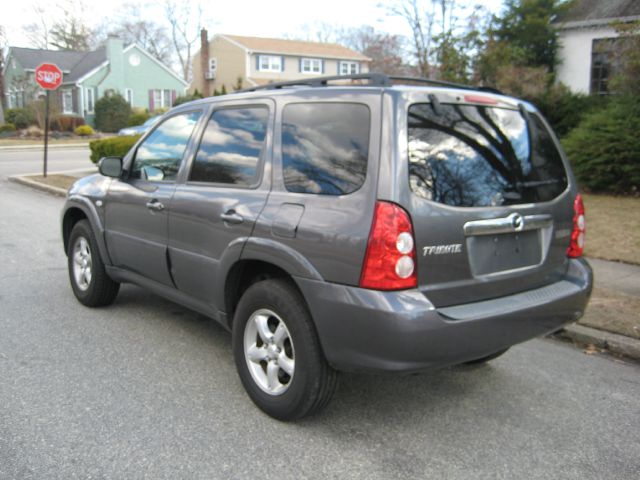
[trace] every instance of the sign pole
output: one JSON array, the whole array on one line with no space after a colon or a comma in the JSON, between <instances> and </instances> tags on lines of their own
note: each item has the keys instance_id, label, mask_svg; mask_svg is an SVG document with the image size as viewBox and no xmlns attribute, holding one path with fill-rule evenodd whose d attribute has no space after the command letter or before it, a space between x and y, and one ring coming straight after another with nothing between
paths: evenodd
<instances>
[{"instance_id":1,"label":"sign pole","mask_svg":"<svg viewBox=\"0 0 640 480\"><path fill-rule=\"evenodd\" d=\"M49 119L49 111L50 91L48 90L46 91L45 110L45 121L44 144L44 154L43 173L43 177L47 178L47 165L48 143Z\"/></svg>"}]
</instances>

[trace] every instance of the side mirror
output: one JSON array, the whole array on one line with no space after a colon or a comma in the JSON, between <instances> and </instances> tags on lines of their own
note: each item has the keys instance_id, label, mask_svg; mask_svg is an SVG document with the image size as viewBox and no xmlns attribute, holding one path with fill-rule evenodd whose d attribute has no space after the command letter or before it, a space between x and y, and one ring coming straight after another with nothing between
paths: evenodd
<instances>
[{"instance_id":1,"label":"side mirror","mask_svg":"<svg viewBox=\"0 0 640 480\"><path fill-rule=\"evenodd\" d=\"M122 174L122 158L118 157L103 157L98 164L100 174L109 177L119 178Z\"/></svg>"}]
</instances>

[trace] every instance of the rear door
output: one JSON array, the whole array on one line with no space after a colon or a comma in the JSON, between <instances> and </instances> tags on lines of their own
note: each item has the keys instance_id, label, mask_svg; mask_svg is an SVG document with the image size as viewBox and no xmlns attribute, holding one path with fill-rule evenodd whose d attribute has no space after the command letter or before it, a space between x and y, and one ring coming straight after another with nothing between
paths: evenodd
<instances>
[{"instance_id":1,"label":"rear door","mask_svg":"<svg viewBox=\"0 0 640 480\"><path fill-rule=\"evenodd\" d=\"M412 102L406 106L406 129L407 149L404 160L408 167L409 195L404 203L412 217L417 243L419 286L438 307L498 297L552 283L564 272L572 217L572 201L568 186L568 173L552 136L541 118L524 106L502 101L500 97L478 95L432 96L429 100Z\"/></svg>"},{"instance_id":2,"label":"rear door","mask_svg":"<svg viewBox=\"0 0 640 480\"><path fill-rule=\"evenodd\" d=\"M254 224L266 201L269 192L270 178L264 167L270 150L274 112L273 102L265 99L248 103L231 102L217 103L211 113L189 170L186 182L177 186L171 205L171 213L169 221L169 252L172 276L178 289L201 301L211 303L217 289L224 288L217 284L219 266L223 255L230 251L239 258L240 249L229 248L236 242L244 242L251 234Z\"/></svg>"}]
</instances>

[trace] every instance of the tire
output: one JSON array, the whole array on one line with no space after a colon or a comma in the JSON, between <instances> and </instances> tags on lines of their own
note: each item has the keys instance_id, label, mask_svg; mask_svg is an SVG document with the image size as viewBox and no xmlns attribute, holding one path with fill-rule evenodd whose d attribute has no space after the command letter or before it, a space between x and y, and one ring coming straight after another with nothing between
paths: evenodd
<instances>
[{"instance_id":1,"label":"tire","mask_svg":"<svg viewBox=\"0 0 640 480\"><path fill-rule=\"evenodd\" d=\"M111 304L117 296L120 284L112 280L106 272L92 228L87 220L81 220L75 224L71 232L68 245L68 269L71 286L74 294L79 301L86 306L97 307Z\"/></svg>"},{"instance_id":2,"label":"tire","mask_svg":"<svg viewBox=\"0 0 640 480\"><path fill-rule=\"evenodd\" d=\"M484 364L501 356L506 353L509 349L510 348L505 348L507 349L502 350L478 359L469 361L464 363L464 365L474 366L475 365L480 365Z\"/></svg>"},{"instance_id":3,"label":"tire","mask_svg":"<svg viewBox=\"0 0 640 480\"><path fill-rule=\"evenodd\" d=\"M294 286L284 280L270 279L252 284L242 296L235 313L232 331L234 360L243 386L254 403L267 414L279 420L294 420L320 411L328 404L337 387L338 374L326 362L310 315L304 300Z\"/></svg>"}]
</instances>

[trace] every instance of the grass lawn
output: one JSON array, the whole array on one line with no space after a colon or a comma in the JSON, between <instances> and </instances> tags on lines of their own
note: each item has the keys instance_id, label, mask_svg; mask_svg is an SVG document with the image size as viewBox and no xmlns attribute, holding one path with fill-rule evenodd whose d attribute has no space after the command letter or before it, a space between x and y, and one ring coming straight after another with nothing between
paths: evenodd
<instances>
[{"instance_id":1,"label":"grass lawn","mask_svg":"<svg viewBox=\"0 0 640 480\"><path fill-rule=\"evenodd\" d=\"M599 258L636 264L640 264L640 198L599 195L583 194L586 213L586 255Z\"/></svg>"}]
</instances>

